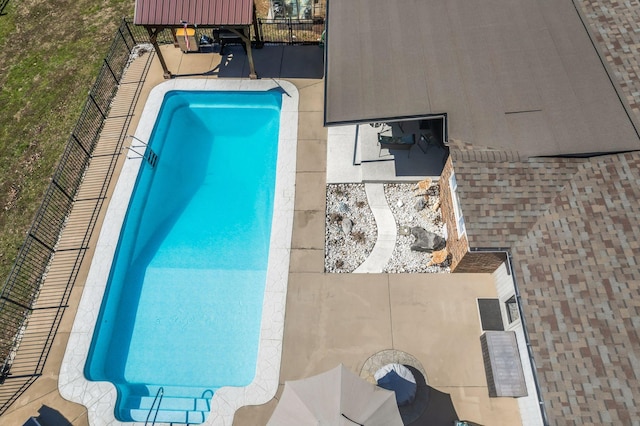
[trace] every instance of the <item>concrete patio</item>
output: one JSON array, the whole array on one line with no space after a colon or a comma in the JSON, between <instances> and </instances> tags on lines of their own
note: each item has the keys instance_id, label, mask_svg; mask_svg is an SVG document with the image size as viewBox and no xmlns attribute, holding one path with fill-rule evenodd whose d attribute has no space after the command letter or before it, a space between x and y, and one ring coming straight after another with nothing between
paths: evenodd
<instances>
[{"instance_id":1,"label":"concrete patio","mask_svg":"<svg viewBox=\"0 0 640 426\"><path fill-rule=\"evenodd\" d=\"M449 155L448 148L426 143L420 140L420 131L417 121L403 123L401 130L396 124L390 126L374 127L368 124L333 126L328 128L328 141L327 152L331 160L327 165L327 183L390 182L415 182L428 177L437 180ZM382 134L405 135L416 135L416 142L407 150L391 150L379 147L378 138L378 133Z\"/></svg>"},{"instance_id":2,"label":"concrete patio","mask_svg":"<svg viewBox=\"0 0 640 426\"><path fill-rule=\"evenodd\" d=\"M261 425L266 423L275 407L285 381L298 379L319 373L342 363L358 374L368 358L380 350L395 349L407 352L417 358L425 369L428 384L451 395L458 417L483 425L521 425L521 416L517 400L510 398L489 398L480 343L481 327L476 298L496 298L495 279L491 274L324 274L325 186L330 165L327 154L327 129L323 127L324 84L321 78L313 78L322 65L317 45L288 49L283 47L265 48L259 54L270 67L261 69L260 58L255 59L259 77L288 79L297 87L300 97L294 222L279 391L275 398L265 405L244 407L237 411L233 425ZM62 359L91 256L87 256L49 357L44 374L0 419L4 425L21 425L44 406L56 409L74 425L88 425L86 408L63 400L57 390L57 379ZM232 55L222 57L215 53L184 54L172 46L163 46L164 54L170 69L178 76L209 78L246 76L246 62L240 49L230 49ZM160 65L155 57L128 133L133 133L142 107L151 88L163 81ZM289 61L268 61L270 53L281 59L288 55ZM307 58L300 63L297 58Z\"/></svg>"}]
</instances>

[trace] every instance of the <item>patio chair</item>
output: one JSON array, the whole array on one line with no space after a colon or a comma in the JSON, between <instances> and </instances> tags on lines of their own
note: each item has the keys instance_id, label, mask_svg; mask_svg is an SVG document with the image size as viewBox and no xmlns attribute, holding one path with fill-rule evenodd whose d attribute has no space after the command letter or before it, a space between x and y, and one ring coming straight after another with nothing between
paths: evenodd
<instances>
[{"instance_id":1,"label":"patio chair","mask_svg":"<svg viewBox=\"0 0 640 426\"><path fill-rule=\"evenodd\" d=\"M419 122L420 136L418 143L419 148L425 153L430 146L434 146L439 149L445 149L447 148L444 142L439 135L442 135L442 128L437 126L439 125L438 120L422 120Z\"/></svg>"},{"instance_id":2,"label":"patio chair","mask_svg":"<svg viewBox=\"0 0 640 426\"><path fill-rule=\"evenodd\" d=\"M382 149L388 149L389 151L396 150L408 150L408 158L410 155L410 149L416 144L415 138L415 134L412 134L400 136L388 136L378 133L378 141L380 149L379 154L379 158Z\"/></svg>"},{"instance_id":3,"label":"patio chair","mask_svg":"<svg viewBox=\"0 0 640 426\"><path fill-rule=\"evenodd\" d=\"M429 130L422 132L419 139L418 146L424 154L428 150L429 146L434 146L438 148L445 148L443 144L441 144L438 138Z\"/></svg>"}]
</instances>

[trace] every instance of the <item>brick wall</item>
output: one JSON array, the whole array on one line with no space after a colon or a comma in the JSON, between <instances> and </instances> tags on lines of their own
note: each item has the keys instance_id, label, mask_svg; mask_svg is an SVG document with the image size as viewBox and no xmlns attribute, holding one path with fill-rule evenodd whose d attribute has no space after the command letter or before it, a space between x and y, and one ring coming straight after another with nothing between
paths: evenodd
<instances>
[{"instance_id":1,"label":"brick wall","mask_svg":"<svg viewBox=\"0 0 640 426\"><path fill-rule=\"evenodd\" d=\"M449 157L445 165L439 180L442 220L446 224L447 232L447 248L452 257L451 268L451 272L474 273L492 273L504 262L505 258L504 254L481 252L469 252L470 244L466 233L459 237L457 227L452 196L449 179L454 171L452 157ZM458 176L458 191L461 185L460 176ZM465 212L463 209L463 216Z\"/></svg>"},{"instance_id":2,"label":"brick wall","mask_svg":"<svg viewBox=\"0 0 640 426\"><path fill-rule=\"evenodd\" d=\"M458 263L454 272L459 273L492 273L506 261L506 256L504 253L486 252L468 252Z\"/></svg>"},{"instance_id":3,"label":"brick wall","mask_svg":"<svg viewBox=\"0 0 640 426\"><path fill-rule=\"evenodd\" d=\"M447 248L452 257L451 270L454 271L459 263L467 254L470 247L465 233L462 237L458 237L454 208L451 191L449 183L449 179L453 172L453 165L451 157L449 157L442 172L439 180L440 192L441 212L443 221L446 225L447 233Z\"/></svg>"}]
</instances>

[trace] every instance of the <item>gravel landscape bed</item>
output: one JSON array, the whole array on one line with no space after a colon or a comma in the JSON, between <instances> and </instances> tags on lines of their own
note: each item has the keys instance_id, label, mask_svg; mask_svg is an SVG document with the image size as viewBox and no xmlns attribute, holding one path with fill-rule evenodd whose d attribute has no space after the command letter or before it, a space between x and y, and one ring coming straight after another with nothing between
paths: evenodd
<instances>
[{"instance_id":1,"label":"gravel landscape bed","mask_svg":"<svg viewBox=\"0 0 640 426\"><path fill-rule=\"evenodd\" d=\"M375 244L377 236L377 229L374 217L367 201L364 184L327 184L325 231L325 272L336 273L344 273L353 272L367 257ZM417 226L444 237L444 226L440 212L440 202L438 184L433 184L426 190L416 191L414 183L384 184L385 196L395 219L398 235L393 253L387 265L383 267L383 272L394 273L438 273L450 271L448 259L439 265L428 266L432 253L412 251L411 246L415 241L415 237L410 234L404 235L411 227ZM416 204L420 198L424 198L423 208L416 209Z\"/></svg>"},{"instance_id":2,"label":"gravel landscape bed","mask_svg":"<svg viewBox=\"0 0 640 426\"><path fill-rule=\"evenodd\" d=\"M398 233L394 250L390 260L382 271L390 273L433 273L450 272L448 260L438 265L427 265L432 257L431 253L425 252L411 251L411 245L415 242L415 238L412 234L404 235L401 228L421 227L428 231L444 237L444 224L441 218L439 188L435 182L425 191L414 191L415 184L385 184L384 188L387 201L395 219ZM424 198L426 202L423 209L417 210L415 206L420 198Z\"/></svg>"},{"instance_id":3,"label":"gravel landscape bed","mask_svg":"<svg viewBox=\"0 0 640 426\"><path fill-rule=\"evenodd\" d=\"M366 258L375 244L377 236L377 229L373 215L368 203L365 191L364 184L332 184L327 186L327 196L325 226L325 272L342 273L353 272ZM348 229L347 221L351 222L351 230Z\"/></svg>"}]
</instances>

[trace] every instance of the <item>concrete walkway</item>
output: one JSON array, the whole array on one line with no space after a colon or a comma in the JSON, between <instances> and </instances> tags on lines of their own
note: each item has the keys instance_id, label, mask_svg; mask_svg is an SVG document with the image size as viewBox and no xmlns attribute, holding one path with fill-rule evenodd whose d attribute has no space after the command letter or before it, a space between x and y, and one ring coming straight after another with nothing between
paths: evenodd
<instances>
[{"instance_id":1,"label":"concrete walkway","mask_svg":"<svg viewBox=\"0 0 640 426\"><path fill-rule=\"evenodd\" d=\"M376 222L378 232L376 242L368 258L353 272L358 273L382 273L391 256L394 249L397 235L395 219L387 202L384 192L384 186L380 183L365 183L365 190L368 202L370 206Z\"/></svg>"}]
</instances>

